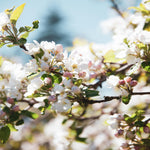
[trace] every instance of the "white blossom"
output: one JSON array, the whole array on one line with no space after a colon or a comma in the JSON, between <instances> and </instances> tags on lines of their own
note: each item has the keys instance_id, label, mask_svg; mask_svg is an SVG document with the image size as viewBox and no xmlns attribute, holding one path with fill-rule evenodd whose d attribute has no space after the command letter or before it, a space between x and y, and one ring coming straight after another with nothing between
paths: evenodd
<instances>
[{"instance_id":1,"label":"white blossom","mask_svg":"<svg viewBox=\"0 0 150 150\"><path fill-rule=\"evenodd\" d=\"M8 16L5 12L1 12L3 13L0 13L0 30L2 30L2 26L3 27L10 23L10 20Z\"/></svg>"}]
</instances>

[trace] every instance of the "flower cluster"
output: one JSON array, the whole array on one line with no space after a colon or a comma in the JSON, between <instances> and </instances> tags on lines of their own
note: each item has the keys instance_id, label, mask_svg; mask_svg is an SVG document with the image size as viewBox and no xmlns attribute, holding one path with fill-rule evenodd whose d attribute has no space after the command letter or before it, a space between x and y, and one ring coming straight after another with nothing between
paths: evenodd
<instances>
[{"instance_id":1,"label":"flower cluster","mask_svg":"<svg viewBox=\"0 0 150 150\"><path fill-rule=\"evenodd\" d=\"M109 26L105 26L106 29L114 31L113 41L105 45L92 43L94 44L87 43L83 45L75 43L70 53L60 44L46 41L38 42L34 40L33 43L27 43L27 37L30 32L38 28L39 21L34 21L32 27L27 26L16 29L16 23L24 8L24 4L15 9L7 10L0 14L0 28L1 32L0 41L0 46L7 45L8 47L15 46L19 46L28 55L32 57L30 61L24 65L13 62L4 58L0 57L0 139L1 143L5 143L9 139L11 129L16 130L17 126L24 124L25 118L37 119L39 115L46 115L51 116L51 120L56 114L61 114L65 116L63 119L58 115L58 119L49 122L55 125L58 121L60 129L60 119L66 127L66 132L62 132L62 137L59 141L60 143L66 139L64 143L73 148L76 140L85 143L92 148L101 149L101 145L105 145L102 149L114 148L118 149L119 145L124 150L145 148L146 149L150 146L148 141L150 140L149 98L143 97L150 94L149 76L150 68L150 4L150 0L143 0L139 7L132 7L136 11L132 14L127 14L115 19L108 21ZM52 149L60 135L53 131L50 135L52 138ZM122 137L122 145L113 144L117 137ZM106 131L109 125L114 129L110 132ZM66 149L66 145L61 144L61 149ZM141 99L136 95L144 95ZM147 116L148 120L142 120ZM100 135L104 136L103 141ZM142 90L147 88L147 92ZM87 133L89 128L91 132Z\"/></svg>"}]
</instances>

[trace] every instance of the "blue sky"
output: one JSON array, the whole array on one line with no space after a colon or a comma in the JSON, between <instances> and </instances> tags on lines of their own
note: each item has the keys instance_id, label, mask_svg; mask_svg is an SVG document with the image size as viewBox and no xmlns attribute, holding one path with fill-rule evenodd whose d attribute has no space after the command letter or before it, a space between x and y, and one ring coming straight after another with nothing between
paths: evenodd
<instances>
[{"instance_id":1,"label":"blue sky","mask_svg":"<svg viewBox=\"0 0 150 150\"><path fill-rule=\"evenodd\" d=\"M72 41L75 37L86 39L91 42L103 42L103 43L111 40L110 34L106 35L104 35L99 25L100 21L104 20L113 16L117 15L110 7L112 6L111 5L108 0L4 0L0 2L0 12L4 11L6 9L11 8L14 6L18 6L24 3L26 3L26 5L22 14L18 21L18 26L25 25L26 25L30 26L34 20L39 20L40 22L40 26L38 30L31 33L28 39L29 42L33 42L31 41L38 39L40 31L42 31L44 27L46 20L45 20L48 13L50 13L55 9L61 12L61 15L65 17L64 28L62 28L63 32L67 32L71 33L72 37ZM8 56L8 54L10 58L13 54L13 53L17 51L16 49L11 50L11 52L9 48L2 48L4 49L0 49L0 55ZM128 2L132 3L136 0L122 0L123 4L123 5L128 3ZM16 53L19 55L23 55L21 51L20 51Z\"/></svg>"}]
</instances>

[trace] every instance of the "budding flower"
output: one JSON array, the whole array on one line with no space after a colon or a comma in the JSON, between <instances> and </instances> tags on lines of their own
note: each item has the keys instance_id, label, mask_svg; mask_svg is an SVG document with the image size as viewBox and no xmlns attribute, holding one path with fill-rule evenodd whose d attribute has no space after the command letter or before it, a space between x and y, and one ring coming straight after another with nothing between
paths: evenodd
<instances>
[{"instance_id":1,"label":"budding flower","mask_svg":"<svg viewBox=\"0 0 150 150\"><path fill-rule=\"evenodd\" d=\"M0 119L1 119L7 114L5 112L1 111L0 112Z\"/></svg>"},{"instance_id":2,"label":"budding flower","mask_svg":"<svg viewBox=\"0 0 150 150\"><path fill-rule=\"evenodd\" d=\"M14 104L14 99L9 97L8 96L7 101L9 104Z\"/></svg>"},{"instance_id":3,"label":"budding flower","mask_svg":"<svg viewBox=\"0 0 150 150\"><path fill-rule=\"evenodd\" d=\"M41 69L45 71L48 71L49 69L49 65L47 63L43 62L41 64Z\"/></svg>"},{"instance_id":4,"label":"budding flower","mask_svg":"<svg viewBox=\"0 0 150 150\"><path fill-rule=\"evenodd\" d=\"M130 83L132 79L131 77L125 77L124 80L128 83Z\"/></svg>"},{"instance_id":5,"label":"budding flower","mask_svg":"<svg viewBox=\"0 0 150 150\"><path fill-rule=\"evenodd\" d=\"M146 125L143 129L145 133L150 133L150 128L147 126Z\"/></svg>"},{"instance_id":6,"label":"budding flower","mask_svg":"<svg viewBox=\"0 0 150 150\"><path fill-rule=\"evenodd\" d=\"M63 52L63 46L61 44L57 44L56 47L55 53L57 54Z\"/></svg>"},{"instance_id":7,"label":"budding flower","mask_svg":"<svg viewBox=\"0 0 150 150\"><path fill-rule=\"evenodd\" d=\"M93 64L91 61L89 61L88 65L89 69Z\"/></svg>"},{"instance_id":8,"label":"budding flower","mask_svg":"<svg viewBox=\"0 0 150 150\"><path fill-rule=\"evenodd\" d=\"M74 85L71 89L74 94L78 94L82 92L81 91L79 87L75 86Z\"/></svg>"},{"instance_id":9,"label":"budding flower","mask_svg":"<svg viewBox=\"0 0 150 150\"><path fill-rule=\"evenodd\" d=\"M64 72L63 75L65 77L67 77L71 78L73 76L72 73L68 72Z\"/></svg>"},{"instance_id":10,"label":"budding flower","mask_svg":"<svg viewBox=\"0 0 150 150\"><path fill-rule=\"evenodd\" d=\"M121 148L125 149L123 148L128 148L129 146L129 144L128 143L124 143L121 145Z\"/></svg>"},{"instance_id":11,"label":"budding flower","mask_svg":"<svg viewBox=\"0 0 150 150\"><path fill-rule=\"evenodd\" d=\"M132 139L133 139L135 135L134 135L132 131L127 131L126 136L127 138Z\"/></svg>"},{"instance_id":12,"label":"budding flower","mask_svg":"<svg viewBox=\"0 0 150 150\"><path fill-rule=\"evenodd\" d=\"M44 83L49 84L53 83L52 82L51 78L47 77L44 79Z\"/></svg>"},{"instance_id":13,"label":"budding flower","mask_svg":"<svg viewBox=\"0 0 150 150\"><path fill-rule=\"evenodd\" d=\"M48 99L51 103L52 102L56 101L56 96L54 95L52 95L48 97Z\"/></svg>"},{"instance_id":14,"label":"budding flower","mask_svg":"<svg viewBox=\"0 0 150 150\"><path fill-rule=\"evenodd\" d=\"M97 74L96 73L92 73L91 75L90 73L90 79L95 78L96 78Z\"/></svg>"},{"instance_id":15,"label":"budding flower","mask_svg":"<svg viewBox=\"0 0 150 150\"><path fill-rule=\"evenodd\" d=\"M86 72L81 72L77 75L79 75L79 77L84 78L86 76Z\"/></svg>"},{"instance_id":16,"label":"budding flower","mask_svg":"<svg viewBox=\"0 0 150 150\"><path fill-rule=\"evenodd\" d=\"M137 81L135 80L131 80L133 81L130 81L129 85L132 87L136 86L137 85Z\"/></svg>"},{"instance_id":17,"label":"budding flower","mask_svg":"<svg viewBox=\"0 0 150 150\"><path fill-rule=\"evenodd\" d=\"M18 112L20 109L18 105L15 105L12 107L13 111Z\"/></svg>"},{"instance_id":18,"label":"budding flower","mask_svg":"<svg viewBox=\"0 0 150 150\"><path fill-rule=\"evenodd\" d=\"M120 85L124 85L125 84L125 80L120 80L119 83Z\"/></svg>"},{"instance_id":19,"label":"budding flower","mask_svg":"<svg viewBox=\"0 0 150 150\"><path fill-rule=\"evenodd\" d=\"M121 136L122 134L123 136L124 130L121 129L119 130L118 131L115 135L117 137Z\"/></svg>"}]
</instances>

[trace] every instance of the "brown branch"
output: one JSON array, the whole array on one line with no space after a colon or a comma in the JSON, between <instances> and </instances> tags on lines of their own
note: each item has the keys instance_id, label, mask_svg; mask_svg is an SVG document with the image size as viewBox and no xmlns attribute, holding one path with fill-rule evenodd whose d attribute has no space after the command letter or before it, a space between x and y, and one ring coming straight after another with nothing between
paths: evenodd
<instances>
[{"instance_id":1,"label":"brown branch","mask_svg":"<svg viewBox=\"0 0 150 150\"><path fill-rule=\"evenodd\" d=\"M118 14L123 18L124 18L124 17L121 11L120 11L118 6L116 2L114 1L116 0L109 0L111 1L113 6L112 5L113 10L114 8Z\"/></svg>"},{"instance_id":2,"label":"brown branch","mask_svg":"<svg viewBox=\"0 0 150 150\"><path fill-rule=\"evenodd\" d=\"M37 101L33 100L29 101L31 100L21 100L17 102L20 102L27 103L31 108L34 104L39 103Z\"/></svg>"},{"instance_id":3,"label":"brown branch","mask_svg":"<svg viewBox=\"0 0 150 150\"><path fill-rule=\"evenodd\" d=\"M50 68L50 72L56 74L63 75L63 73L58 72L51 69Z\"/></svg>"},{"instance_id":4,"label":"brown branch","mask_svg":"<svg viewBox=\"0 0 150 150\"><path fill-rule=\"evenodd\" d=\"M82 85L83 85L90 88L97 88L98 86L103 87L101 86L102 82L106 81L106 76L104 74L100 79L99 81L94 84L86 85L88 84L82 83Z\"/></svg>"},{"instance_id":5,"label":"brown branch","mask_svg":"<svg viewBox=\"0 0 150 150\"><path fill-rule=\"evenodd\" d=\"M149 95L150 93L150 92L135 92L131 93L131 95Z\"/></svg>"},{"instance_id":6,"label":"brown branch","mask_svg":"<svg viewBox=\"0 0 150 150\"><path fill-rule=\"evenodd\" d=\"M129 64L131 65L126 65L116 70L115 75L117 73L122 72L128 69L134 65L135 64Z\"/></svg>"},{"instance_id":7,"label":"brown branch","mask_svg":"<svg viewBox=\"0 0 150 150\"><path fill-rule=\"evenodd\" d=\"M113 100L116 99L120 100L121 98L121 96L112 96L108 97L110 96L106 96L104 100L90 100L84 99L85 102L89 104L99 103L108 102Z\"/></svg>"},{"instance_id":8,"label":"brown branch","mask_svg":"<svg viewBox=\"0 0 150 150\"><path fill-rule=\"evenodd\" d=\"M24 45L20 45L20 49L21 48L25 51L27 52L28 51ZM32 55L29 55L33 58L36 58Z\"/></svg>"}]
</instances>

